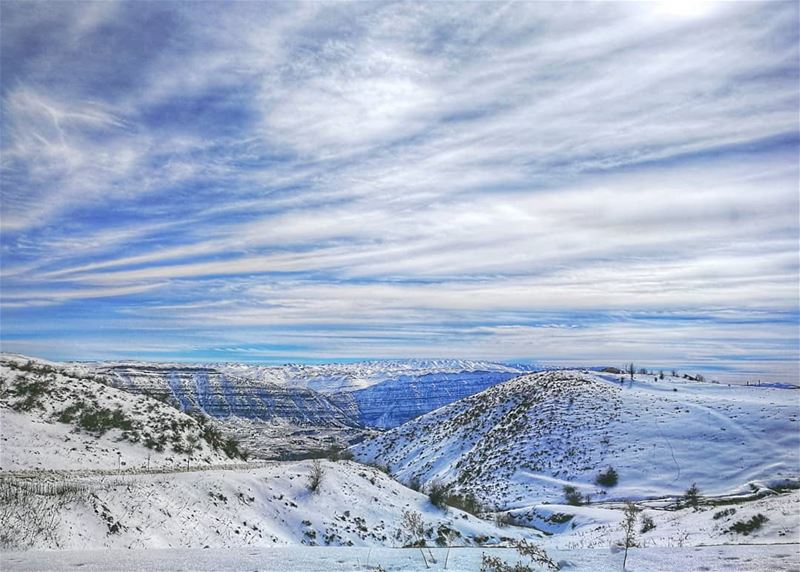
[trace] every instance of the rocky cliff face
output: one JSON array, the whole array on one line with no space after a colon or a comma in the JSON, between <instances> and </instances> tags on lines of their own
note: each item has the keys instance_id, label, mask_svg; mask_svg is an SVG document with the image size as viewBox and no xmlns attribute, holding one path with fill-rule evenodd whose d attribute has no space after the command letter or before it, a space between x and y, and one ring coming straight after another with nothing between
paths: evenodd
<instances>
[{"instance_id":1,"label":"rocky cliff face","mask_svg":"<svg viewBox=\"0 0 800 572\"><path fill-rule=\"evenodd\" d=\"M305 364L287 364L280 366L270 366L241 363L230 363L208 364L210 368L234 376L292 387L309 389L327 394L349 392L367 388L389 381L400 380L415 380L431 374L460 374L471 373L478 374L500 372L515 374L534 370L536 366L511 365L482 361L455 359L403 359L399 360L371 361L347 363Z\"/></svg>"},{"instance_id":2,"label":"rocky cliff face","mask_svg":"<svg viewBox=\"0 0 800 572\"><path fill-rule=\"evenodd\" d=\"M523 374L525 366L446 360L426 361L388 361L382 371L379 362L348 364L327 364L319 366L255 366L239 364L185 365L180 364L122 363L99 364L96 369L111 378L121 389L171 400L183 410L199 410L219 420L236 418L269 422L284 422L295 426L392 428L418 416Z\"/></svg>"},{"instance_id":3,"label":"rocky cliff face","mask_svg":"<svg viewBox=\"0 0 800 572\"><path fill-rule=\"evenodd\" d=\"M356 419L346 413L323 394L306 389L289 387L230 375L209 367L133 364L103 366L99 369L113 379L117 386L130 392L147 394L163 399L172 399L183 410L200 410L213 417L220 419L234 417L262 421L279 421L298 426L349 427L357 425Z\"/></svg>"},{"instance_id":4,"label":"rocky cliff face","mask_svg":"<svg viewBox=\"0 0 800 572\"><path fill-rule=\"evenodd\" d=\"M404 375L360 390L330 395L331 400L356 418L365 426L384 429L396 427L416 417L455 401L482 391L492 386L506 381L521 374L514 371L463 371L459 372L430 373L424 375L410 376Z\"/></svg>"}]
</instances>

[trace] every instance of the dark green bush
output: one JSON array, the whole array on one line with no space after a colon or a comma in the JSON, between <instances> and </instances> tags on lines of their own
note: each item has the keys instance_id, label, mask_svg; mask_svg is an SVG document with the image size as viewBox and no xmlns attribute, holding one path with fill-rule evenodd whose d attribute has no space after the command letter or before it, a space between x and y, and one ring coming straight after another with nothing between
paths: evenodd
<instances>
[{"instance_id":1,"label":"dark green bush","mask_svg":"<svg viewBox=\"0 0 800 572\"><path fill-rule=\"evenodd\" d=\"M479 513L484 512L485 508L483 507L472 493L467 493L463 495L455 494L448 495L447 500L447 504L453 507L477 516Z\"/></svg>"},{"instance_id":2,"label":"dark green bush","mask_svg":"<svg viewBox=\"0 0 800 572\"><path fill-rule=\"evenodd\" d=\"M46 393L48 385L47 381L32 379L34 380L22 379L18 379L11 391L14 397L22 398L13 404L12 408L18 411L28 411L36 407L42 407L41 401L41 397Z\"/></svg>"},{"instance_id":3,"label":"dark green bush","mask_svg":"<svg viewBox=\"0 0 800 572\"><path fill-rule=\"evenodd\" d=\"M563 513L554 513L549 516L543 519L547 522L555 524L564 524L568 522L574 518L574 515Z\"/></svg>"},{"instance_id":4,"label":"dark green bush","mask_svg":"<svg viewBox=\"0 0 800 572\"><path fill-rule=\"evenodd\" d=\"M129 431L133 429L133 425L132 420L125 415L122 410L118 408L113 410L102 408L92 408L83 409L77 419L77 425L81 428L87 431L102 434L111 429L116 428L125 431Z\"/></svg>"},{"instance_id":5,"label":"dark green bush","mask_svg":"<svg viewBox=\"0 0 800 572\"><path fill-rule=\"evenodd\" d=\"M597 485L609 488L618 485L618 474L616 470L612 467L608 467L606 470L598 474L595 480Z\"/></svg>"},{"instance_id":6,"label":"dark green bush","mask_svg":"<svg viewBox=\"0 0 800 572\"><path fill-rule=\"evenodd\" d=\"M578 506L585 504L586 501L584 497L577 488L571 485L564 485L563 490L566 501L569 505Z\"/></svg>"},{"instance_id":7,"label":"dark green bush","mask_svg":"<svg viewBox=\"0 0 800 572\"><path fill-rule=\"evenodd\" d=\"M648 532L656 528L655 522L653 520L649 515L643 515L641 518L641 527L640 532L643 534Z\"/></svg>"},{"instance_id":8,"label":"dark green bush","mask_svg":"<svg viewBox=\"0 0 800 572\"><path fill-rule=\"evenodd\" d=\"M80 411L86 406L83 401L79 401L70 405L66 408L56 415L56 419L62 423L72 423L75 418Z\"/></svg>"},{"instance_id":9,"label":"dark green bush","mask_svg":"<svg viewBox=\"0 0 800 572\"><path fill-rule=\"evenodd\" d=\"M728 532L747 535L761 528L765 522L769 520L767 517L760 513L755 515L746 521L738 521L731 526L728 530Z\"/></svg>"},{"instance_id":10,"label":"dark green bush","mask_svg":"<svg viewBox=\"0 0 800 572\"><path fill-rule=\"evenodd\" d=\"M695 508L699 505L700 493L699 489L695 482L686 490L684 497L685 502L687 506Z\"/></svg>"},{"instance_id":11,"label":"dark green bush","mask_svg":"<svg viewBox=\"0 0 800 572\"><path fill-rule=\"evenodd\" d=\"M713 513L713 519L716 520L730 516L736 513L736 508L729 508Z\"/></svg>"},{"instance_id":12,"label":"dark green bush","mask_svg":"<svg viewBox=\"0 0 800 572\"><path fill-rule=\"evenodd\" d=\"M223 452L230 458L241 458L246 459L246 454L241 450L237 441L234 438L230 437L225 439L224 443L222 447Z\"/></svg>"},{"instance_id":13,"label":"dark green bush","mask_svg":"<svg viewBox=\"0 0 800 572\"><path fill-rule=\"evenodd\" d=\"M437 481L432 481L428 486L428 496L431 503L435 506L441 508L445 508L447 504L448 490L447 486Z\"/></svg>"}]
</instances>

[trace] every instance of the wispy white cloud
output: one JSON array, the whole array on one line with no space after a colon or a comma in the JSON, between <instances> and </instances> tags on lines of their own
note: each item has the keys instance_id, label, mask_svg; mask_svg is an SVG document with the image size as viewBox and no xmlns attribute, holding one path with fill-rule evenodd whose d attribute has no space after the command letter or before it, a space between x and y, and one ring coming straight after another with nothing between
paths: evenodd
<instances>
[{"instance_id":1,"label":"wispy white cloud","mask_svg":"<svg viewBox=\"0 0 800 572\"><path fill-rule=\"evenodd\" d=\"M93 325L132 326L143 336L207 324L223 342L277 334L297 348L250 349L265 356L324 357L431 355L616 359L634 352L646 359L684 359L704 343L703 363L749 352L761 368L777 355L797 363L797 326L783 321L798 312L798 40L796 3L707 3L702 11L673 11L665 3L523 4L376 3L206 4L191 7L169 2L153 5L114 3L7 4L3 6L2 225L4 332L52 319L64 325L53 344L69 333L74 312L89 312ZM213 347L214 334L173 346L188 355ZM737 342L724 315L751 312ZM674 322L639 319L636 312L662 312L677 316ZM120 334L107 340L135 348L146 346ZM628 311L622 323L609 316Z\"/></svg>"}]
</instances>

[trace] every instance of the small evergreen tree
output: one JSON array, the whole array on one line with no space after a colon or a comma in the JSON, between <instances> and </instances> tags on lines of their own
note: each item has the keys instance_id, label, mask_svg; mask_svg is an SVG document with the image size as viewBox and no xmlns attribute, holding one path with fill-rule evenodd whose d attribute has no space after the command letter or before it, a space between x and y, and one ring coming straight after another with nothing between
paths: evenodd
<instances>
[{"instance_id":1,"label":"small evergreen tree","mask_svg":"<svg viewBox=\"0 0 800 572\"><path fill-rule=\"evenodd\" d=\"M564 485L563 490L565 497L565 499L569 505L575 506L579 506L584 504L586 500L582 494L575 486L569 485Z\"/></svg>"},{"instance_id":2,"label":"small evergreen tree","mask_svg":"<svg viewBox=\"0 0 800 572\"><path fill-rule=\"evenodd\" d=\"M686 505L696 509L699 503L699 489L696 483L692 483L692 485L687 489L685 493L684 498Z\"/></svg>"},{"instance_id":3,"label":"small evergreen tree","mask_svg":"<svg viewBox=\"0 0 800 572\"><path fill-rule=\"evenodd\" d=\"M618 483L618 474L616 470L612 467L608 467L606 470L598 474L595 480L596 484L607 488L616 486Z\"/></svg>"}]
</instances>

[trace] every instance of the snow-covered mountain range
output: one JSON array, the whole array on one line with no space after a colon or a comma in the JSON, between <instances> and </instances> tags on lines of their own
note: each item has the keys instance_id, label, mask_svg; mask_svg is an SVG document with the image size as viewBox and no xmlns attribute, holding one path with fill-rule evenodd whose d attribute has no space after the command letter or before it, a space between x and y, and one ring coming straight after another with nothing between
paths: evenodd
<instances>
[{"instance_id":1,"label":"snow-covered mountain range","mask_svg":"<svg viewBox=\"0 0 800 572\"><path fill-rule=\"evenodd\" d=\"M184 412L208 415L228 434L236 437L248 450L265 458L294 458L306 456L310 451L322 451L352 443L372 428L384 429L397 426L412 418L517 376L533 366L513 366L481 361L453 360L392 360L342 364L266 366L232 363L202 365L173 363L151 363L139 361L49 364L79 375L98 378L118 389L168 402ZM8 355L9 359L26 362L31 358Z\"/></svg>"},{"instance_id":2,"label":"snow-covered mountain range","mask_svg":"<svg viewBox=\"0 0 800 572\"><path fill-rule=\"evenodd\" d=\"M236 363L199 365L129 362L90 364L90 369L110 377L116 386L129 391L173 399L183 410L198 410L218 419L239 418L258 421L283 422L298 426L337 428L358 426L384 428L395 427L412 418L517 376L530 370L533 366L515 366L486 362L458 360L396 360L383 362L365 362L346 364L263 366Z\"/></svg>"},{"instance_id":3,"label":"snow-covered mountain range","mask_svg":"<svg viewBox=\"0 0 800 572\"><path fill-rule=\"evenodd\" d=\"M407 359L342 363L314 364L289 364L282 366L262 366L247 364L212 364L211 366L227 373L233 373L251 379L259 379L289 386L306 388L325 393L335 393L353 391L370 387L384 382L405 379L414 379L433 374L494 373L506 373L510 375L533 370L536 366L515 364L511 365L485 361L450 359Z\"/></svg>"}]
</instances>

